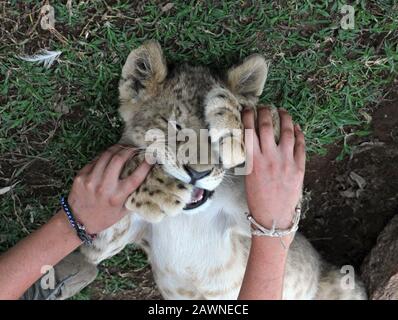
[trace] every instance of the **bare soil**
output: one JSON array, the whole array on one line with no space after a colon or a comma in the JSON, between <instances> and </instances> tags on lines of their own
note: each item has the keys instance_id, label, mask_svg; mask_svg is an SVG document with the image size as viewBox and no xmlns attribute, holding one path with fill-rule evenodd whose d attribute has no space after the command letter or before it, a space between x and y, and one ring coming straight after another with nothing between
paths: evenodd
<instances>
[{"instance_id":1,"label":"bare soil","mask_svg":"<svg viewBox=\"0 0 398 320\"><path fill-rule=\"evenodd\" d=\"M342 149L342 144L331 145L326 156L315 156L309 161L306 172L305 187L310 193L309 209L302 221L302 231L326 260L340 266L347 264L359 267L365 257L375 244L377 237L387 223L398 211L398 100L396 95L392 100L378 107L376 111L372 114L371 135L350 142L353 152L341 161L335 161Z\"/></svg>"}]
</instances>

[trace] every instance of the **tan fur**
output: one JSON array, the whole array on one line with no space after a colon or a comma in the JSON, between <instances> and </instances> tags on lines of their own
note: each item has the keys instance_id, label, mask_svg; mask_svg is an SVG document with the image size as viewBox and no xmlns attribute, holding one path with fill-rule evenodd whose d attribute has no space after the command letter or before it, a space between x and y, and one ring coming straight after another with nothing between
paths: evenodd
<instances>
[{"instance_id":1,"label":"tan fur","mask_svg":"<svg viewBox=\"0 0 398 320\"><path fill-rule=\"evenodd\" d=\"M249 57L241 64L229 70L227 74L227 83L233 93L239 97L240 102L244 105L254 107L257 102L258 97L261 95L268 72L268 64L261 55L256 54Z\"/></svg>"},{"instance_id":2,"label":"tan fur","mask_svg":"<svg viewBox=\"0 0 398 320\"><path fill-rule=\"evenodd\" d=\"M122 80L124 80L119 87L120 97L121 101L126 100L134 96L134 100L137 104L142 99L156 95L159 89L158 85L165 79L167 73L167 69L160 46L156 41L149 41L138 49L131 52L122 70ZM134 81L140 81L145 86L145 90L143 92L139 92L134 85ZM125 113L121 110L122 117Z\"/></svg>"}]
</instances>

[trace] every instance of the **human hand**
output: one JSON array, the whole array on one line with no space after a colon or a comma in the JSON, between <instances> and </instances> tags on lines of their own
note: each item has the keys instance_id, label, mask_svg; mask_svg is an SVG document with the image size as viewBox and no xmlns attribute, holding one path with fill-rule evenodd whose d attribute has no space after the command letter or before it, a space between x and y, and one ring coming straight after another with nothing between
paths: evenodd
<instances>
[{"instance_id":1,"label":"human hand","mask_svg":"<svg viewBox=\"0 0 398 320\"><path fill-rule=\"evenodd\" d=\"M291 116L283 109L278 109L280 120L280 137L279 144L276 144L274 136L271 112L267 107L260 107L258 111L258 125L255 124L254 114L253 110L244 110L243 115L244 128L253 130L253 142L245 141L249 160L253 163L252 170L245 178L246 191L248 204L250 212L256 221L265 227L271 228L274 220L276 224L276 228L285 229L291 226L294 213L301 196L305 169L305 144L304 135L298 125L294 125Z\"/></svg>"},{"instance_id":2,"label":"human hand","mask_svg":"<svg viewBox=\"0 0 398 320\"><path fill-rule=\"evenodd\" d=\"M150 170L151 166L144 161L131 175L123 179L120 179L121 172L125 164L130 158L134 156L136 151L132 148L119 145L115 145L106 150L99 158L88 164L79 172L75 178L68 198L68 202L77 221L83 224L89 234L96 234L111 226L120 220L128 211L125 207L125 202L128 196L137 189L144 180Z\"/></svg>"}]
</instances>

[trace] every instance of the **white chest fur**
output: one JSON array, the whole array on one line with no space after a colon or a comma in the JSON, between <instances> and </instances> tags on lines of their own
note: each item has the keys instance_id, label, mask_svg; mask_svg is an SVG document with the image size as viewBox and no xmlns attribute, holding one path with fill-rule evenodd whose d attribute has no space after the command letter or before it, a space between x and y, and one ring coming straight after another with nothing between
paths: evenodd
<instances>
[{"instance_id":1,"label":"white chest fur","mask_svg":"<svg viewBox=\"0 0 398 320\"><path fill-rule=\"evenodd\" d=\"M181 214L175 217L168 217L158 224L153 224L147 238L151 248L149 255L154 273L157 278L158 285L165 296L171 298L212 298L217 299L221 297L235 299L239 291L247 259L247 251L249 243L249 226L244 214L247 209L242 181L234 183L234 188L230 188L228 184L221 185L216 191L208 206L198 211L193 215Z\"/></svg>"}]
</instances>

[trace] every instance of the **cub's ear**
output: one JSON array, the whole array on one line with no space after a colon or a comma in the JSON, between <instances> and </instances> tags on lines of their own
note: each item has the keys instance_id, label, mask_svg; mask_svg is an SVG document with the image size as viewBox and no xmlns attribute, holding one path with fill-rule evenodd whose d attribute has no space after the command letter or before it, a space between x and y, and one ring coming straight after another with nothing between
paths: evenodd
<instances>
[{"instance_id":1,"label":"cub's ear","mask_svg":"<svg viewBox=\"0 0 398 320\"><path fill-rule=\"evenodd\" d=\"M238 96L239 102L248 106L254 106L257 102L258 98L261 94L267 77L269 64L265 61L264 57L258 54L256 54L248 57L240 64L229 69L227 73L227 85L232 92Z\"/></svg>"},{"instance_id":2,"label":"cub's ear","mask_svg":"<svg viewBox=\"0 0 398 320\"><path fill-rule=\"evenodd\" d=\"M137 102L143 100L147 97L153 96L157 93L159 85L165 78L167 74L167 66L160 46L157 41L148 41L141 46L130 53L123 67L121 78L119 85L119 93L121 102Z\"/></svg>"}]
</instances>

